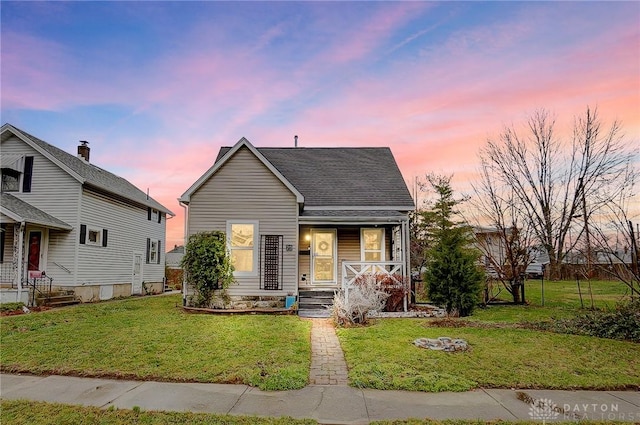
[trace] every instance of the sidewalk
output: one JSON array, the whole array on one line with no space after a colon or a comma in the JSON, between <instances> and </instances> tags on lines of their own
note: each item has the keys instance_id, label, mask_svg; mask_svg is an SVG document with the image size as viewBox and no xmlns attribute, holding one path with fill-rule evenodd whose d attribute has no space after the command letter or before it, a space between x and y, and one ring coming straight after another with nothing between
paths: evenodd
<instances>
[{"instance_id":1,"label":"sidewalk","mask_svg":"<svg viewBox=\"0 0 640 425\"><path fill-rule=\"evenodd\" d=\"M367 424L373 420L419 418L445 419L522 420L537 419L529 405L517 399L517 392L512 390L491 389L457 393L423 393L400 391L363 390L341 385L312 385L299 390L276 392L267 392L244 385L146 382L52 376L48 377L2 374L0 378L0 396L4 399L25 399L108 408L112 406L123 409L130 409L137 406L144 410L185 411L239 415L280 416L317 419L321 424ZM573 391L523 390L531 398L548 400L566 412L557 412L557 420L573 420L578 419L640 421L640 392L612 391ZM553 417L546 415L546 423Z\"/></svg>"},{"instance_id":2,"label":"sidewalk","mask_svg":"<svg viewBox=\"0 0 640 425\"><path fill-rule=\"evenodd\" d=\"M348 386L347 368L342 351L333 326L327 319L310 319L312 323L312 359L309 378L311 385L299 390L268 392L244 385L177 383L114 380L57 376L40 376L0 374L0 397L4 399L24 399L110 408L132 409L135 405L144 410L184 411L239 415L253 415L273 417L313 418L322 424L366 424L375 420L419 418L442 419L523 420L568 421L582 419L640 422L640 391L573 391L482 389L459 393L430 393L357 389ZM531 402L537 400L556 407L535 409L521 398Z\"/></svg>"}]
</instances>

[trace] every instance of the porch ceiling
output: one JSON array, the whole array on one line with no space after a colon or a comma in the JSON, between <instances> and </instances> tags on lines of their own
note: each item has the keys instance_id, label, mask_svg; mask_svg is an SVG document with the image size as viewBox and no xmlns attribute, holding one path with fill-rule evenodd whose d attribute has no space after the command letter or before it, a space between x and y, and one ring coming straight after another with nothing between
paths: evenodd
<instances>
[{"instance_id":1,"label":"porch ceiling","mask_svg":"<svg viewBox=\"0 0 640 425\"><path fill-rule=\"evenodd\" d=\"M35 224L54 229L65 230L72 230L72 226L62 221L24 201L8 193L0 193L0 208L2 215L10 218L16 222L22 222Z\"/></svg>"}]
</instances>

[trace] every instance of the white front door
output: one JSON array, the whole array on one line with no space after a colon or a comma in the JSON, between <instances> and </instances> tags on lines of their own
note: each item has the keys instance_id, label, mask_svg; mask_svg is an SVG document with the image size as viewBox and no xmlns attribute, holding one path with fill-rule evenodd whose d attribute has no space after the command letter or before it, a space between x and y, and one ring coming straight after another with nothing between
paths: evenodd
<instances>
[{"instance_id":1,"label":"white front door","mask_svg":"<svg viewBox=\"0 0 640 425\"><path fill-rule=\"evenodd\" d=\"M143 256L142 253L134 253L133 258L133 262L132 285L132 295L137 294L142 294L142 260Z\"/></svg>"},{"instance_id":2,"label":"white front door","mask_svg":"<svg viewBox=\"0 0 640 425\"><path fill-rule=\"evenodd\" d=\"M311 234L311 264L312 284L321 285L335 285L337 282L337 248L336 243L337 241L335 229L312 229Z\"/></svg>"}]
</instances>

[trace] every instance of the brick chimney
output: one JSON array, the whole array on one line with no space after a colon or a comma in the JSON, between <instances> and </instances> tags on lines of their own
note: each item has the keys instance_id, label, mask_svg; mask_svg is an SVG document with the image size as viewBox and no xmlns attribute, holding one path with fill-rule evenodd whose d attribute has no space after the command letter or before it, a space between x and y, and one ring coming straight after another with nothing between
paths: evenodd
<instances>
[{"instance_id":1,"label":"brick chimney","mask_svg":"<svg viewBox=\"0 0 640 425\"><path fill-rule=\"evenodd\" d=\"M87 162L89 162L90 154L90 149L87 141L79 141L80 144L77 151L78 153L78 157L86 161Z\"/></svg>"}]
</instances>

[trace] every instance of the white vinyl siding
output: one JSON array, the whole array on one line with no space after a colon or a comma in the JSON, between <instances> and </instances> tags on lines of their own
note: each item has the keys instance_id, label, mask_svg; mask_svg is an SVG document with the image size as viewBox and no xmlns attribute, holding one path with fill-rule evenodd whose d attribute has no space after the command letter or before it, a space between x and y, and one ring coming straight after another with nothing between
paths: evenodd
<instances>
[{"instance_id":1,"label":"white vinyl siding","mask_svg":"<svg viewBox=\"0 0 640 425\"><path fill-rule=\"evenodd\" d=\"M146 207L132 205L122 201L118 201L99 193L84 189L80 222L87 225L87 244L81 244L76 241L79 247L78 262L78 284L122 284L131 283L133 270L132 261L134 252L146 252L148 239L156 242L156 257L143 267L144 274L142 278L145 282L161 282L164 276L164 256L162 252L162 243L165 239L165 225L147 219L148 212ZM105 229L109 232L107 246L89 243L89 229ZM100 261L96 261L96 256L100 256Z\"/></svg>"},{"instance_id":2,"label":"white vinyl siding","mask_svg":"<svg viewBox=\"0 0 640 425\"><path fill-rule=\"evenodd\" d=\"M296 198L290 190L263 164L248 149L243 147L232 157L190 197L188 225L188 234L214 230L226 232L228 219L237 222L259 222L259 235L283 235L283 245L292 244L295 248L291 251L283 251L283 290L260 290L260 276L236 276L237 285L231 285L228 291L231 296L285 295L289 292L297 292L297 219L298 207Z\"/></svg>"},{"instance_id":3,"label":"white vinyl siding","mask_svg":"<svg viewBox=\"0 0 640 425\"><path fill-rule=\"evenodd\" d=\"M11 137L1 143L1 150L3 154L20 154L34 157L31 188L31 192L25 193L21 191L12 193L12 195L23 200L72 226L74 230L66 231L50 230L49 234L47 263L45 267L40 267L52 278L56 284L65 285L73 285L75 281L75 257L79 232L78 211L81 189L80 183L59 167L37 151L16 137Z\"/></svg>"}]
</instances>

